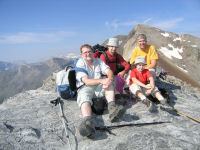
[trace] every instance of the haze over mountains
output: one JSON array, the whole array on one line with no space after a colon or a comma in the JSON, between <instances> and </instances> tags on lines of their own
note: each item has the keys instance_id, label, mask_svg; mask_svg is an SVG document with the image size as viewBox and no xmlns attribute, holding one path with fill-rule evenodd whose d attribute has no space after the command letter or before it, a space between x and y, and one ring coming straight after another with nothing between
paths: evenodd
<instances>
[{"instance_id":1,"label":"haze over mountains","mask_svg":"<svg viewBox=\"0 0 200 150\"><path fill-rule=\"evenodd\" d=\"M67 65L72 64L73 58L71 55L70 58L65 59L63 58L53 58L46 61L42 63L34 64L29 64L15 65L7 63L1 63L5 65L2 65L2 70L0 70L0 103L6 98L7 98L16 94L20 92L41 87L44 80L54 72L62 69Z\"/></svg>"}]
</instances>

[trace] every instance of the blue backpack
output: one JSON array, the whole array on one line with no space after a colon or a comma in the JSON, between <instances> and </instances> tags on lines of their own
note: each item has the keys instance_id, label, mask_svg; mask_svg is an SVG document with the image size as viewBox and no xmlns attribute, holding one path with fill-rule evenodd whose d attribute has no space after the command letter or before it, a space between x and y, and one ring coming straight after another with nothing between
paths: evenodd
<instances>
[{"instance_id":1,"label":"blue backpack","mask_svg":"<svg viewBox=\"0 0 200 150\"><path fill-rule=\"evenodd\" d=\"M76 72L78 71L85 72L87 75L88 73L85 69L77 67L76 68L76 64L78 60L79 59L75 59L74 62L73 66L74 67L70 66L65 67L65 69L58 72L56 76L56 81L57 89L59 96L60 97L64 99L68 99L73 98L77 95L77 90L81 87L85 85L82 85L80 87L76 87Z\"/></svg>"}]
</instances>

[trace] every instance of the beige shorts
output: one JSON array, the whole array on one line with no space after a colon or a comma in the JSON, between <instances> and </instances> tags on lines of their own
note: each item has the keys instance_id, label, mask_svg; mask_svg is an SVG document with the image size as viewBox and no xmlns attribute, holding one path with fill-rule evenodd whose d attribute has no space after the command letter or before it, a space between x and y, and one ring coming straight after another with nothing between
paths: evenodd
<instances>
[{"instance_id":1,"label":"beige shorts","mask_svg":"<svg viewBox=\"0 0 200 150\"><path fill-rule=\"evenodd\" d=\"M136 84L132 84L129 88L132 94L133 93L135 96L137 91L142 91L140 92L144 93L146 92L146 88L140 87L140 86ZM159 91L157 87L154 87L154 88L151 93L152 96L154 96L154 93L158 91Z\"/></svg>"},{"instance_id":2,"label":"beige shorts","mask_svg":"<svg viewBox=\"0 0 200 150\"><path fill-rule=\"evenodd\" d=\"M92 98L101 97L103 97L105 95L105 91L102 87L102 84L94 86L89 86L85 85L81 88L78 91L77 102L79 107L81 107L82 103L87 102L88 102L92 105L93 105Z\"/></svg>"}]
</instances>

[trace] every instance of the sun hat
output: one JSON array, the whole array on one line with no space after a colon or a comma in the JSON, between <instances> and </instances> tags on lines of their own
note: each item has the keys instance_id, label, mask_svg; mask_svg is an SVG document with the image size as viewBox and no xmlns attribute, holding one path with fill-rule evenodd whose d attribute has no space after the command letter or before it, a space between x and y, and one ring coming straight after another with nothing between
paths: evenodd
<instances>
[{"instance_id":1,"label":"sun hat","mask_svg":"<svg viewBox=\"0 0 200 150\"><path fill-rule=\"evenodd\" d=\"M117 38L110 38L107 44L107 46L111 46L118 47L119 46L119 42Z\"/></svg>"},{"instance_id":2,"label":"sun hat","mask_svg":"<svg viewBox=\"0 0 200 150\"><path fill-rule=\"evenodd\" d=\"M135 64L142 63L146 65L145 57L139 56L140 57L136 57L135 62Z\"/></svg>"}]
</instances>

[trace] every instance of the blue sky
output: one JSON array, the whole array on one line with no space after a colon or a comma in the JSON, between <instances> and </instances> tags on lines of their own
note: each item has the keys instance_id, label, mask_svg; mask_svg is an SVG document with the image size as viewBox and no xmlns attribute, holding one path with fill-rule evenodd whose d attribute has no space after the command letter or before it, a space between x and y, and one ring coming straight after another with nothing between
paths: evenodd
<instances>
[{"instance_id":1,"label":"blue sky","mask_svg":"<svg viewBox=\"0 0 200 150\"><path fill-rule=\"evenodd\" d=\"M0 53L0 61L6 61L10 62L24 60L27 62L35 62L59 55L65 55L69 53L77 53L79 56L79 49L81 45L87 43L93 45L98 43L101 44L104 40L117 35L126 35L138 24L147 24L168 31L181 34L185 33L200 37L200 0L170 0L166 1L160 0L109 0L0 0Z\"/></svg>"}]
</instances>

